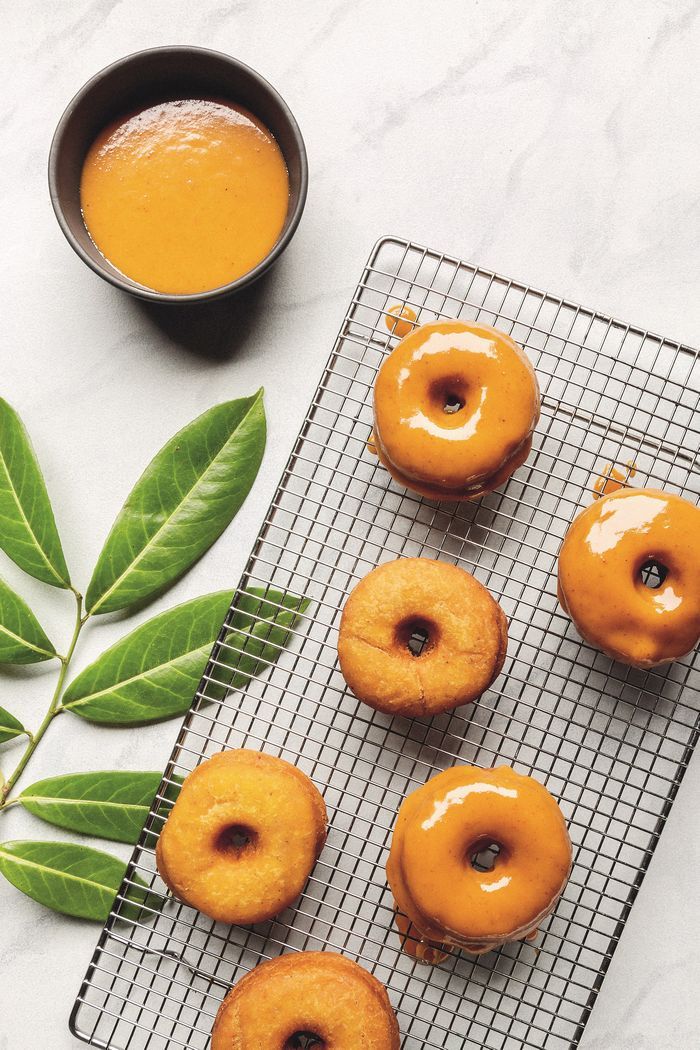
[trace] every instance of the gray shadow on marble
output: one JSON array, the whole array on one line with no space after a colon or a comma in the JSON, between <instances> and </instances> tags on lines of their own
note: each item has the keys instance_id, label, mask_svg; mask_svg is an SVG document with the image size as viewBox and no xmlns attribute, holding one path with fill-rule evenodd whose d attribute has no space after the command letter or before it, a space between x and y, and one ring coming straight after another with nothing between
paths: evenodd
<instances>
[{"instance_id":1,"label":"gray shadow on marble","mask_svg":"<svg viewBox=\"0 0 700 1050\"><path fill-rule=\"evenodd\" d=\"M195 304L171 305L133 299L134 306L141 315L170 341L191 354L214 364L227 362L241 352L249 336L270 300L272 288L276 279L273 270L261 276L255 283L224 299Z\"/></svg>"}]
</instances>

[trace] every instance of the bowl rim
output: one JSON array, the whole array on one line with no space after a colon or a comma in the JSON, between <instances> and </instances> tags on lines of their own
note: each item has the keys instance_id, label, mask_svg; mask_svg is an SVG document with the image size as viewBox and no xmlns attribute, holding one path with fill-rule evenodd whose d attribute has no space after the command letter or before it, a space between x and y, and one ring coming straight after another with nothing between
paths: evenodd
<instances>
[{"instance_id":1,"label":"bowl rim","mask_svg":"<svg viewBox=\"0 0 700 1050\"><path fill-rule=\"evenodd\" d=\"M121 290L145 300L158 303L187 304L206 302L229 295L251 284L269 268L283 252L296 231L304 209L308 188L308 160L304 140L297 121L283 97L269 81L249 65L223 52L193 45L166 45L135 51L112 62L92 75L73 96L63 111L52 137L48 159L48 180L51 203L59 225L69 244L86 265L100 277ZM163 53L176 54L198 54L222 60L245 74L262 90L274 98L290 128L299 154L300 178L298 199L285 230L267 254L254 268L232 281L214 288L192 293L167 293L151 289L119 273L114 266L114 274L89 255L72 231L63 211L58 192L58 165L66 129L78 104L106 77L121 67L130 65L136 58Z\"/></svg>"}]
</instances>

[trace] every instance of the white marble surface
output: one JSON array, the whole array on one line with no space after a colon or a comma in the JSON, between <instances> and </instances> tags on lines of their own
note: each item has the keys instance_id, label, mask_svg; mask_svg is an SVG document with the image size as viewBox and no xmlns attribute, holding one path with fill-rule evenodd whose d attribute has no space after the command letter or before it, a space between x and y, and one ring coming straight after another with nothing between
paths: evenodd
<instances>
[{"instance_id":1,"label":"white marble surface","mask_svg":"<svg viewBox=\"0 0 700 1050\"><path fill-rule=\"evenodd\" d=\"M430 4L350 0L281 2L189 0L24 0L0 5L0 104L3 321L0 392L22 412L43 464L74 579L84 585L113 516L147 459L175 429L215 401L265 385L271 435L263 469L242 513L218 545L156 608L214 589L235 584L370 246L381 233L400 233L694 344L700 322L699 226L700 6L692 0L436 0ZM307 211L290 250L265 285L196 328L144 308L98 280L69 250L52 216L44 172L51 133L66 101L92 73L119 56L142 47L177 42L217 47L259 68L285 94L305 133L312 171ZM584 1050L653 1050L700 1047L698 868L700 864L700 756L690 768L583 1039ZM78 1045L66 1030L69 1010L97 936L96 927L49 914L2 883L0 887L0 1050L67 1050ZM112 766L160 768L176 733L172 723L133 732L98 730L67 719L58 721L31 767L31 779L54 772ZM1 677L0 702L36 724L51 684L52 670ZM51 634L66 639L70 609L67 597L26 579L2 556L0 570L39 609ZM12 810L3 819L1 838L51 836L51 830ZM101 623L84 636L79 664L98 654L123 628Z\"/></svg>"}]
</instances>

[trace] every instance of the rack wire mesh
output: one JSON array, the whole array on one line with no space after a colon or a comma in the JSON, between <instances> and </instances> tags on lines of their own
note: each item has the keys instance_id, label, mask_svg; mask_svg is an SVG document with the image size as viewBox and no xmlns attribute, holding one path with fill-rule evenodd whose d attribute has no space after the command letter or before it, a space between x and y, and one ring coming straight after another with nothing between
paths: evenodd
<instances>
[{"instance_id":1,"label":"rack wire mesh","mask_svg":"<svg viewBox=\"0 0 700 1050\"><path fill-rule=\"evenodd\" d=\"M700 659L690 656L665 668L645 671L623 667L584 644L556 602L556 560L561 540L574 514L592 500L594 480L613 466L636 470L634 485L660 487L699 502L700 362L697 351L403 239L387 237L376 244L352 300L332 354L269 510L194 702L179 735L164 780L80 990L71 1019L73 1033L96 1046L121 1050L203 1049L208 1046L214 1015L229 987L260 960L293 950L337 950L358 961L386 984L400 1022L404 1050L464 1048L563 1050L577 1045L697 739ZM556 911L543 925L536 946L518 942L476 959L458 951L437 967L424 966L403 951L383 870L395 815L405 794L454 763L508 764L543 781L562 805L574 846L573 873ZM419 324L437 317L472 319L506 330L527 350L538 371L544 407L532 454L504 488L470 504L435 504L398 487L365 449L371 430L371 391L377 368L397 340L384 323L393 304L412 306ZM153 847L178 779L219 749L243 746L265 750L298 764L323 791L331 819L328 842L299 901L275 919L254 928L222 927L169 896L155 871ZM351 587L376 564L400 556L426 556L462 564L488 587L509 615L509 652L502 675L478 703L428 721L386 717L358 703L345 687L336 662L337 627L344 599ZM276 662L258 675L254 657L243 661L251 636L226 632L250 586L288 591L312 599L275 652ZM139 877L154 891L139 914L127 903Z\"/></svg>"}]
</instances>

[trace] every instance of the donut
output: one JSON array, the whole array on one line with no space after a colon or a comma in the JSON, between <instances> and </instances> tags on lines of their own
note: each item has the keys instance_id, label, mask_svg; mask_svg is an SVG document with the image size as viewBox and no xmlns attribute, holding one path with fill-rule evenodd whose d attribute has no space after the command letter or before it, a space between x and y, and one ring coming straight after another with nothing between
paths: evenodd
<instances>
[{"instance_id":1,"label":"donut","mask_svg":"<svg viewBox=\"0 0 700 1050\"><path fill-rule=\"evenodd\" d=\"M658 490L625 488L604 496L577 515L565 536L558 559L558 594L560 603L584 639L617 661L640 668L649 668L678 659L694 649L700 638L700 509L679 496ZM665 577L656 589L645 585L641 571L650 561L661 567Z\"/></svg>"},{"instance_id":2,"label":"donut","mask_svg":"<svg viewBox=\"0 0 700 1050\"><path fill-rule=\"evenodd\" d=\"M327 813L321 794L302 771L280 758L247 749L224 751L201 764L186 778L159 837L156 850L158 872L175 896L213 919L232 924L251 924L269 919L287 907L300 894L326 839Z\"/></svg>"},{"instance_id":3,"label":"donut","mask_svg":"<svg viewBox=\"0 0 700 1050\"><path fill-rule=\"evenodd\" d=\"M352 590L343 609L339 630L338 649L340 668L349 687L358 699L385 713L409 716L430 716L475 700L492 684L503 666L507 644L507 621L501 608L483 585L463 569L448 563L420 558L405 558L383 564L364 577ZM417 637L427 637L422 650L417 652Z\"/></svg>"},{"instance_id":4,"label":"donut","mask_svg":"<svg viewBox=\"0 0 700 1050\"><path fill-rule=\"evenodd\" d=\"M398 1025L385 988L376 978L356 963L341 955L329 952L300 952L282 956L260 964L237 983L219 1008L213 1028L211 1050L286 1050L294 1044L293 1036L316 1036L313 1045L334 1050L400 1050Z\"/></svg>"},{"instance_id":5,"label":"donut","mask_svg":"<svg viewBox=\"0 0 700 1050\"><path fill-rule=\"evenodd\" d=\"M402 339L380 367L374 390L374 426L372 443L381 462L399 483L431 499L472 500L504 483L527 458L540 412L540 393L535 373L524 351L506 334L487 326L456 321L423 324Z\"/></svg>"},{"instance_id":6,"label":"donut","mask_svg":"<svg viewBox=\"0 0 700 1050\"><path fill-rule=\"evenodd\" d=\"M399 909L409 918L424 940L463 948L474 954L481 954L510 941L532 939L544 918L551 913L567 882L571 866L571 846L563 816L555 800L541 783L506 766L486 770L462 765L440 773L406 797L399 810L386 869L389 885ZM473 859L491 843L500 847L491 871L474 868Z\"/></svg>"}]
</instances>

